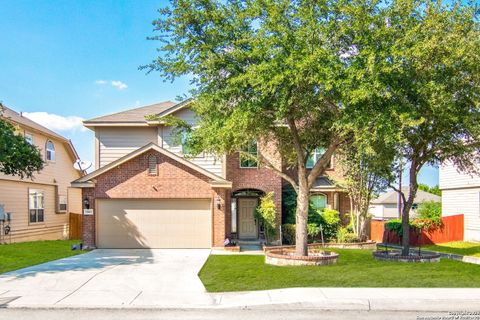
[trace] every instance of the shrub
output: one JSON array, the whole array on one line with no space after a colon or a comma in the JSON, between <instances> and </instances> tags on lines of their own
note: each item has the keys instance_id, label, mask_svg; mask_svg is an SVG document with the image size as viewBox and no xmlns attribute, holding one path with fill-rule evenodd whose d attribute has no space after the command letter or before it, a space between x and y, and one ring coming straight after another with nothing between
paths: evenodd
<instances>
[{"instance_id":1,"label":"shrub","mask_svg":"<svg viewBox=\"0 0 480 320\"><path fill-rule=\"evenodd\" d=\"M275 237L277 232L276 219L276 212L277 212L275 204L273 200L273 192L269 192L264 196L260 198L260 203L256 210L256 218L261 221L265 229L265 234L267 242L268 242Z\"/></svg>"},{"instance_id":2,"label":"shrub","mask_svg":"<svg viewBox=\"0 0 480 320\"><path fill-rule=\"evenodd\" d=\"M295 244L295 236L296 228L295 224L283 224L282 227L282 243L284 244L291 245Z\"/></svg>"},{"instance_id":3,"label":"shrub","mask_svg":"<svg viewBox=\"0 0 480 320\"><path fill-rule=\"evenodd\" d=\"M418 232L421 230L429 231L433 230L442 226L442 220L422 219L414 219L409 222L409 226L411 230ZM400 219L395 219L388 221L385 225L386 230L393 231L400 239L403 234L403 230L402 223Z\"/></svg>"},{"instance_id":4,"label":"shrub","mask_svg":"<svg viewBox=\"0 0 480 320\"><path fill-rule=\"evenodd\" d=\"M313 241L314 241L320 233L320 226L314 223L309 223L307 226L307 233L312 242Z\"/></svg>"},{"instance_id":5,"label":"shrub","mask_svg":"<svg viewBox=\"0 0 480 320\"><path fill-rule=\"evenodd\" d=\"M418 206L417 213L419 218L423 220L428 220L441 221L442 211L442 206L440 202L431 201L427 201L422 203Z\"/></svg>"},{"instance_id":6,"label":"shrub","mask_svg":"<svg viewBox=\"0 0 480 320\"><path fill-rule=\"evenodd\" d=\"M336 210L326 208L324 209L323 210L321 214L320 214L326 224L331 225L335 225L339 223L340 221L339 212Z\"/></svg>"}]
</instances>

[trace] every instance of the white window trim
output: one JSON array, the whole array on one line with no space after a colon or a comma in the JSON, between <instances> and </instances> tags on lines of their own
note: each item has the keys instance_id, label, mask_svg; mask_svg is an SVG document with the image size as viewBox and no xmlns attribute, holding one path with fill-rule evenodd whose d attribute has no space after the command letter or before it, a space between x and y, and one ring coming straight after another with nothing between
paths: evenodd
<instances>
[{"instance_id":1,"label":"white window trim","mask_svg":"<svg viewBox=\"0 0 480 320\"><path fill-rule=\"evenodd\" d=\"M58 195L57 212L62 213L64 213L68 211L68 197L65 195ZM60 206L61 204L65 204L65 209L61 209ZM64 201L61 200L64 199Z\"/></svg>"},{"instance_id":2,"label":"white window trim","mask_svg":"<svg viewBox=\"0 0 480 320\"><path fill-rule=\"evenodd\" d=\"M45 159L50 162L55 162L56 160L56 154L55 145L52 140L47 140L45 144ZM53 148L53 150L49 150L48 147L49 141L52 144ZM53 156L53 158L52 159L48 159L48 157L49 151Z\"/></svg>"},{"instance_id":3,"label":"white window trim","mask_svg":"<svg viewBox=\"0 0 480 320\"><path fill-rule=\"evenodd\" d=\"M259 164L257 159L256 161L256 166L242 166L242 160L241 153L239 153L239 168L246 169L255 169L259 167ZM258 158L258 142L256 141L253 142L256 144L256 152L255 154ZM251 154L253 154L253 152L247 151L245 151Z\"/></svg>"},{"instance_id":4,"label":"white window trim","mask_svg":"<svg viewBox=\"0 0 480 320\"><path fill-rule=\"evenodd\" d=\"M313 168L318 161L322 156L325 153L323 152L321 153L317 151L321 148L317 148L312 152L311 157L313 158L313 165L311 166L307 164L310 157L310 155L308 158L307 156L306 169L313 169ZM326 169L332 169L333 167L333 157L331 157L328 166L327 165Z\"/></svg>"},{"instance_id":5,"label":"white window trim","mask_svg":"<svg viewBox=\"0 0 480 320\"><path fill-rule=\"evenodd\" d=\"M29 224L43 224L45 221L45 194L44 190L38 189L28 189L28 220ZM38 206L38 201L34 201L36 205L35 208L31 208L30 204L31 206L30 196L35 194L36 197L38 197L38 194L42 194L43 201L42 202L42 206ZM38 211L36 213L36 219L37 221L33 222L31 221L30 217L31 215L30 210L38 210L43 210L43 221L38 221L38 215Z\"/></svg>"},{"instance_id":6,"label":"white window trim","mask_svg":"<svg viewBox=\"0 0 480 320\"><path fill-rule=\"evenodd\" d=\"M29 144L34 145L34 141L33 134L30 132L25 132L24 137L25 139ZM27 136L29 137L31 138L27 138Z\"/></svg>"}]
</instances>

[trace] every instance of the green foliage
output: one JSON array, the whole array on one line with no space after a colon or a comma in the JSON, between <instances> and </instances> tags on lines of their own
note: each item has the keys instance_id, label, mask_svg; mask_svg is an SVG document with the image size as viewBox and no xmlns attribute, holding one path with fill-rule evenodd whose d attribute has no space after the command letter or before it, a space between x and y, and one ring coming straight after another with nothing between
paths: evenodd
<instances>
[{"instance_id":1,"label":"green foliage","mask_svg":"<svg viewBox=\"0 0 480 320\"><path fill-rule=\"evenodd\" d=\"M282 223L287 224L296 224L295 217L296 210L297 204L297 194L294 189L291 185L287 185L283 187L282 194Z\"/></svg>"},{"instance_id":2,"label":"green foliage","mask_svg":"<svg viewBox=\"0 0 480 320\"><path fill-rule=\"evenodd\" d=\"M438 184L432 187L429 186L425 184L420 183L418 186L418 189L423 191L427 192L440 196L442 195L442 191L440 189Z\"/></svg>"},{"instance_id":3,"label":"green foliage","mask_svg":"<svg viewBox=\"0 0 480 320\"><path fill-rule=\"evenodd\" d=\"M347 229L349 228L344 227L340 227L337 232L337 238L336 238L338 243L351 243L358 242L359 240L358 236L352 232Z\"/></svg>"},{"instance_id":4,"label":"green foliage","mask_svg":"<svg viewBox=\"0 0 480 320\"><path fill-rule=\"evenodd\" d=\"M339 212L336 210L325 208L320 214L326 224L330 225L334 225L339 224L340 220Z\"/></svg>"},{"instance_id":5,"label":"green foliage","mask_svg":"<svg viewBox=\"0 0 480 320\"><path fill-rule=\"evenodd\" d=\"M437 221L441 221L442 213L442 206L441 202L430 201L426 201L424 202L419 204L419 205L416 211L420 219L427 219Z\"/></svg>"},{"instance_id":6,"label":"green foliage","mask_svg":"<svg viewBox=\"0 0 480 320\"><path fill-rule=\"evenodd\" d=\"M441 219L437 220L429 219L414 219L409 221L409 228L415 230L415 232L419 232L423 230L428 232L442 227L442 223ZM385 225L386 230L393 231L399 238L403 238L403 230L402 221L399 219L394 219L388 221Z\"/></svg>"},{"instance_id":7,"label":"green foliage","mask_svg":"<svg viewBox=\"0 0 480 320\"><path fill-rule=\"evenodd\" d=\"M0 103L0 172L9 175L16 175L23 179L24 178L31 178L35 172L40 171L43 167L43 161L40 152L38 148L28 143L22 135L17 134L13 125L1 118L3 108Z\"/></svg>"},{"instance_id":8,"label":"green foliage","mask_svg":"<svg viewBox=\"0 0 480 320\"><path fill-rule=\"evenodd\" d=\"M262 223L265 229L265 233L267 242L273 240L277 233L277 229L276 220L277 212L275 204L273 200L273 192L270 192L260 198L260 204L256 209L255 214L256 218Z\"/></svg>"},{"instance_id":9,"label":"green foliage","mask_svg":"<svg viewBox=\"0 0 480 320\"><path fill-rule=\"evenodd\" d=\"M311 223L307 224L307 233L313 243L315 241L320 233L320 229L321 230L319 225L314 223Z\"/></svg>"},{"instance_id":10,"label":"green foliage","mask_svg":"<svg viewBox=\"0 0 480 320\"><path fill-rule=\"evenodd\" d=\"M282 243L286 245L291 245L295 244L295 235L296 231L295 224L283 224L282 227Z\"/></svg>"}]
</instances>

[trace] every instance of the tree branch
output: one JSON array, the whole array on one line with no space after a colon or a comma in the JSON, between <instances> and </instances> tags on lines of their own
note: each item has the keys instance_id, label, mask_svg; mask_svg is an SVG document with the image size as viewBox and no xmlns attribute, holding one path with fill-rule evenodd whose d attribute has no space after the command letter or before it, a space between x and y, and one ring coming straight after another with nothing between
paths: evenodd
<instances>
[{"instance_id":1,"label":"tree branch","mask_svg":"<svg viewBox=\"0 0 480 320\"><path fill-rule=\"evenodd\" d=\"M404 205L407 201L406 200L406 198L403 192L394 186L392 184L388 183L388 186L401 195Z\"/></svg>"},{"instance_id":2,"label":"tree branch","mask_svg":"<svg viewBox=\"0 0 480 320\"><path fill-rule=\"evenodd\" d=\"M265 167L273 171L282 178L289 182L295 190L297 193L298 191L298 185L295 181L295 180L285 173L281 171L281 169L276 168L259 150L258 154L260 162L265 165Z\"/></svg>"},{"instance_id":3,"label":"tree branch","mask_svg":"<svg viewBox=\"0 0 480 320\"><path fill-rule=\"evenodd\" d=\"M307 179L307 185L309 189L310 189L318 175L323 172L328 164L331 160L333 154L341 143L341 139L333 139L325 152L317 162L312 169Z\"/></svg>"}]
</instances>

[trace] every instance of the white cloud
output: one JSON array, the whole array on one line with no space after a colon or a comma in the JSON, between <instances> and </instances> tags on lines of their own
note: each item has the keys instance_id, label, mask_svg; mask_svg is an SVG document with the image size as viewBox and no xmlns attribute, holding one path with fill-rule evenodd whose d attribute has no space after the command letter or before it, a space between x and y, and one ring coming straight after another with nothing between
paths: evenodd
<instances>
[{"instance_id":1,"label":"white cloud","mask_svg":"<svg viewBox=\"0 0 480 320\"><path fill-rule=\"evenodd\" d=\"M56 131L75 131L79 129L84 132L86 129L83 125L82 121L85 119L77 116L69 116L65 117L60 115L52 114L45 112L23 112L24 116L34 121L51 130Z\"/></svg>"},{"instance_id":2,"label":"white cloud","mask_svg":"<svg viewBox=\"0 0 480 320\"><path fill-rule=\"evenodd\" d=\"M119 90L123 90L127 88L128 87L127 84L126 84L121 81L117 80L113 80L112 82L111 80L111 85Z\"/></svg>"},{"instance_id":3,"label":"white cloud","mask_svg":"<svg viewBox=\"0 0 480 320\"><path fill-rule=\"evenodd\" d=\"M119 80L114 80L110 81L104 80L98 79L100 80L95 80L94 84L102 86L110 83L110 85L118 90L123 90L127 88L128 86L127 84Z\"/></svg>"}]
</instances>

